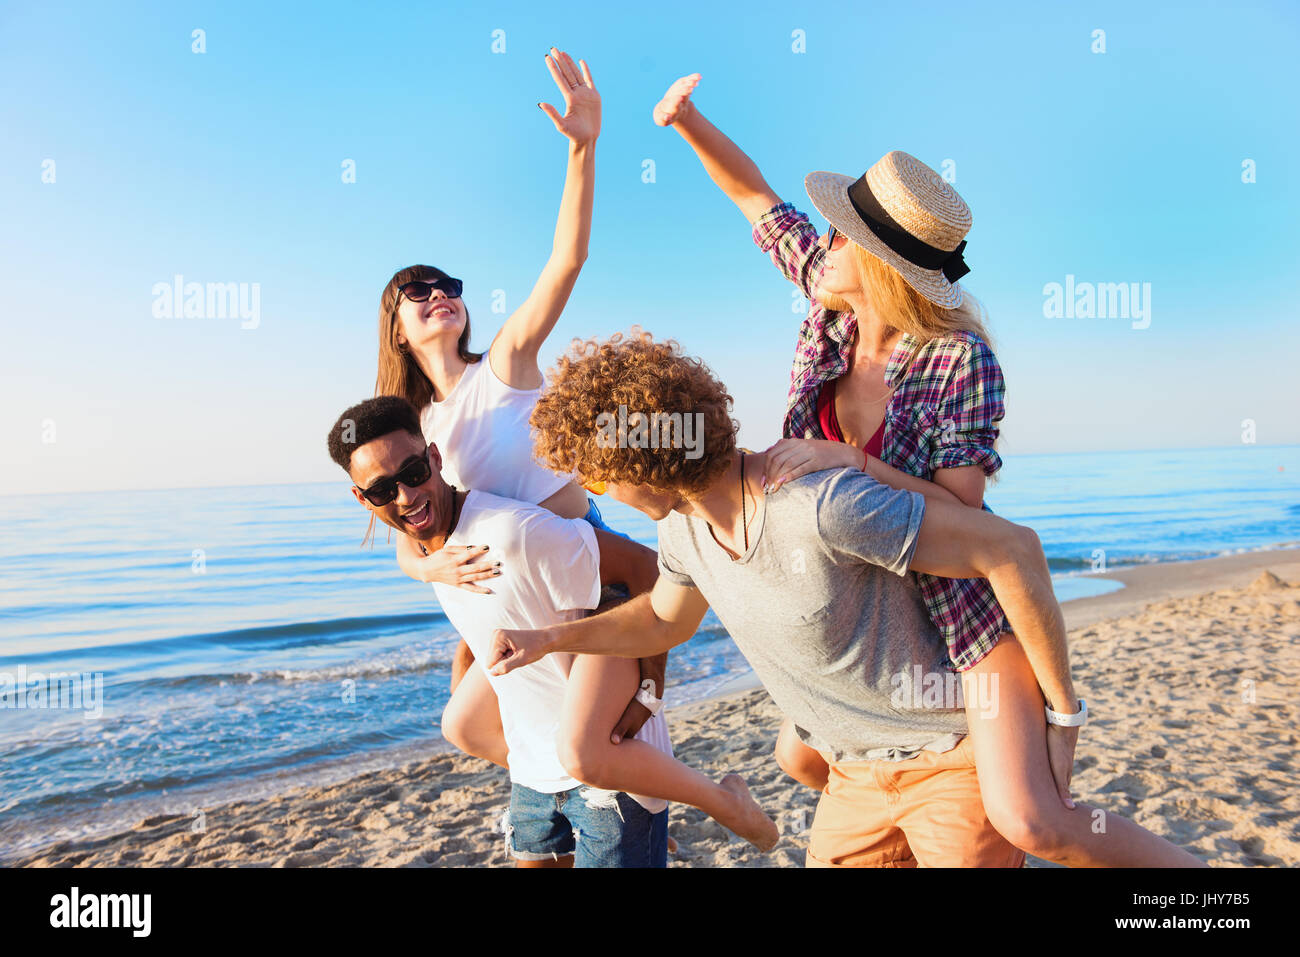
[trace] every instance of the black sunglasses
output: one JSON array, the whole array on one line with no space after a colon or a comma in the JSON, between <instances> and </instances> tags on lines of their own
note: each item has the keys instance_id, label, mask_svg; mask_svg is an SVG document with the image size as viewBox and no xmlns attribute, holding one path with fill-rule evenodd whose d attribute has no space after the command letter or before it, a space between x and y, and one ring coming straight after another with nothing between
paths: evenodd
<instances>
[{"instance_id":1,"label":"black sunglasses","mask_svg":"<svg viewBox=\"0 0 1300 957\"><path fill-rule=\"evenodd\" d=\"M459 298L463 290L463 284L461 280L452 278L445 278L432 281L413 281L406 283L399 287L399 295L405 295L410 301L423 302L429 299L434 289L441 291L448 298Z\"/></svg>"},{"instance_id":2,"label":"black sunglasses","mask_svg":"<svg viewBox=\"0 0 1300 957\"><path fill-rule=\"evenodd\" d=\"M390 504L398 495L398 483L410 488L418 487L428 481L432 472L427 452L418 458L413 458L403 465L395 476L382 478L360 492L373 506L380 507Z\"/></svg>"},{"instance_id":3,"label":"black sunglasses","mask_svg":"<svg viewBox=\"0 0 1300 957\"><path fill-rule=\"evenodd\" d=\"M827 238L827 249L833 249L837 237L841 237L844 235L837 231L833 225L828 223Z\"/></svg>"}]
</instances>

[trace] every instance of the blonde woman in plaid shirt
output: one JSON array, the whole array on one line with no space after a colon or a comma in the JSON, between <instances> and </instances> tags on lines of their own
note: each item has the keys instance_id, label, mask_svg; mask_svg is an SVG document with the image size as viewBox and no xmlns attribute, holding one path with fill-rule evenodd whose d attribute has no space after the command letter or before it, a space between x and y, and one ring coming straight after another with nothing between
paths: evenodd
<instances>
[{"instance_id":1,"label":"blonde woman in plaid shirt","mask_svg":"<svg viewBox=\"0 0 1300 957\"><path fill-rule=\"evenodd\" d=\"M962 258L971 217L965 203L934 172L903 152L890 153L859 179L812 173L806 183L814 203L833 224L820 238L806 216L779 199L750 158L702 116L690 99L700 77L696 73L675 82L653 112L657 125L673 126L696 152L709 175L750 220L755 241L811 301L800 332L782 440L768 450L767 491L815 470L860 467L881 482L940 500L982 509L985 482L1002 464L994 447L1003 410L1003 381L976 303L955 284L968 270ZM919 577L918 582L934 622L947 641L951 668L960 673L981 792L989 820L1010 843L1043 859L1072 866L1198 866L1198 859L1125 819L1072 802L1069 791L1075 744L1087 710L1074 693L1066 647L1030 647L1013 635L987 582ZM787 721L778 743L778 759L787 773L816 790L824 789L829 769L823 756L805 745Z\"/></svg>"}]
</instances>

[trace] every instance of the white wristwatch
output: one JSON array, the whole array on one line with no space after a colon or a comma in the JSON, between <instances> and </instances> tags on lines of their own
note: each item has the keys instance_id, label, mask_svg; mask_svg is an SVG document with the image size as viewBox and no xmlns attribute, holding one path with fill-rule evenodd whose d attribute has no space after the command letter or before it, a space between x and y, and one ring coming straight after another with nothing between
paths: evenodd
<instances>
[{"instance_id":1,"label":"white wristwatch","mask_svg":"<svg viewBox=\"0 0 1300 957\"><path fill-rule=\"evenodd\" d=\"M1079 709L1076 713L1068 714L1063 714L1052 710L1049 706L1045 706L1046 718L1049 724L1065 727L1081 727L1086 723L1088 713L1086 703L1083 699L1078 699Z\"/></svg>"},{"instance_id":2,"label":"white wristwatch","mask_svg":"<svg viewBox=\"0 0 1300 957\"><path fill-rule=\"evenodd\" d=\"M635 696L636 700L649 710L652 716L658 714L663 705L663 700L655 696L655 683L653 679L647 678L642 681L640 687Z\"/></svg>"}]
</instances>

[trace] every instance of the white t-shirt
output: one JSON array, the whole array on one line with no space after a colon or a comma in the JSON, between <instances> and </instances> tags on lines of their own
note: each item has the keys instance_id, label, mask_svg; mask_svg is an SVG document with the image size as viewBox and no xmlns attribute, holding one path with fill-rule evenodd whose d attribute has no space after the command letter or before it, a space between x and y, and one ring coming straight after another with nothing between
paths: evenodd
<instances>
[{"instance_id":1,"label":"white t-shirt","mask_svg":"<svg viewBox=\"0 0 1300 957\"><path fill-rule=\"evenodd\" d=\"M531 504L541 503L563 487L572 477L554 473L533 459L533 443L529 419L541 389L519 390L506 385L491 368L487 353L480 361L469 364L454 388L442 401L429 403L421 412L421 425L426 440L436 445L442 455L444 480L457 488L482 490Z\"/></svg>"},{"instance_id":2,"label":"white t-shirt","mask_svg":"<svg viewBox=\"0 0 1300 957\"><path fill-rule=\"evenodd\" d=\"M574 620L598 605L601 591L599 551L593 527L583 519L564 519L541 507L474 490L467 493L449 545L488 544L492 558L502 562L502 574L488 583L494 594L486 595L435 582L433 587L446 616L474 652L477 667L486 662L495 629L534 629ZM551 654L506 676L487 676L497 696L509 757L511 780L541 793L556 793L581 785L567 773L558 758L557 738L572 655ZM649 719L635 738L672 754L663 713ZM668 805L663 800L630 795L654 814Z\"/></svg>"}]
</instances>

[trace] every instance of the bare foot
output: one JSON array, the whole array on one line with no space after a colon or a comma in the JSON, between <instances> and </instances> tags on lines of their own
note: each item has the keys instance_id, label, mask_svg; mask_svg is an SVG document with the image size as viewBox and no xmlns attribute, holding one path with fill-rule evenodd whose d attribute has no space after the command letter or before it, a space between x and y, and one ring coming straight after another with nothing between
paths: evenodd
<instances>
[{"instance_id":1,"label":"bare foot","mask_svg":"<svg viewBox=\"0 0 1300 957\"><path fill-rule=\"evenodd\" d=\"M653 111L653 119L656 124L662 126L672 125L691 109L690 96L700 81L701 75L697 73L682 77L673 83Z\"/></svg>"},{"instance_id":2,"label":"bare foot","mask_svg":"<svg viewBox=\"0 0 1300 957\"><path fill-rule=\"evenodd\" d=\"M726 819L716 818L720 823L765 853L775 846L780 836L777 826L765 813L753 798L743 778L731 772L720 780L721 787L733 793L737 798L735 810L727 814Z\"/></svg>"}]
</instances>

